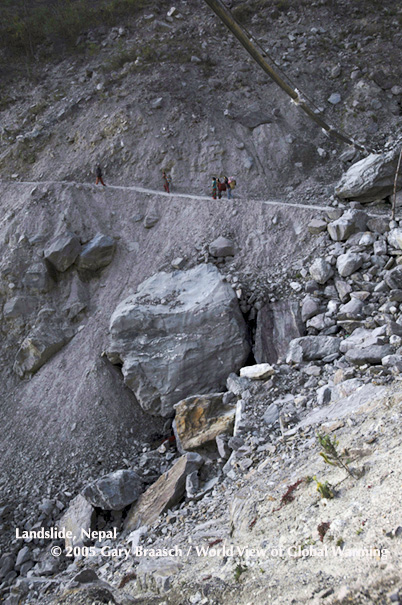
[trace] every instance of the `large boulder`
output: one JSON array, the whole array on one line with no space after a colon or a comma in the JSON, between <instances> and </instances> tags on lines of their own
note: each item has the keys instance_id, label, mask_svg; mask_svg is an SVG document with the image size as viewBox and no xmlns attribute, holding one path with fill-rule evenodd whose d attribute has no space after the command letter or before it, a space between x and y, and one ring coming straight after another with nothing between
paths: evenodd
<instances>
[{"instance_id":1,"label":"large boulder","mask_svg":"<svg viewBox=\"0 0 402 605\"><path fill-rule=\"evenodd\" d=\"M324 359L328 357L332 357L336 358L338 356L341 339L342 338L330 336L319 335L317 336L307 336L294 339L290 342L286 358L286 363L299 363L303 361L310 361Z\"/></svg>"},{"instance_id":2,"label":"large boulder","mask_svg":"<svg viewBox=\"0 0 402 605\"><path fill-rule=\"evenodd\" d=\"M290 340L305 335L305 327L301 319L299 303L297 301L285 300L264 305L259 311L257 317L255 340L254 356L257 363L276 363L278 359L285 356Z\"/></svg>"},{"instance_id":3,"label":"large boulder","mask_svg":"<svg viewBox=\"0 0 402 605\"><path fill-rule=\"evenodd\" d=\"M339 198L357 200L361 202L370 202L391 195L393 189L399 150L395 149L386 153L380 154L372 154L352 165L346 173L342 176L335 189L335 193ZM398 183L398 190L402 185L402 176L400 173Z\"/></svg>"},{"instance_id":4,"label":"large boulder","mask_svg":"<svg viewBox=\"0 0 402 605\"><path fill-rule=\"evenodd\" d=\"M123 301L113 313L110 324L111 342L107 352L111 363L122 363L122 370L125 382L132 390L143 409L154 415L173 416L173 404L195 393L209 393L223 390L227 376L244 365L250 350L247 328L233 290L223 279L216 267L208 264L198 266L190 270L156 274L141 284L137 293Z\"/></svg>"},{"instance_id":5,"label":"large boulder","mask_svg":"<svg viewBox=\"0 0 402 605\"><path fill-rule=\"evenodd\" d=\"M367 225L368 217L365 212L360 210L350 209L343 214L340 218L328 224L328 233L333 241L346 241L352 234L365 231Z\"/></svg>"},{"instance_id":6,"label":"large boulder","mask_svg":"<svg viewBox=\"0 0 402 605\"><path fill-rule=\"evenodd\" d=\"M142 492L142 481L135 471L126 469L115 471L101 478L86 486L82 492L84 496L92 506L100 508L104 510L112 510L117 511L121 510L138 499Z\"/></svg>"},{"instance_id":7,"label":"large boulder","mask_svg":"<svg viewBox=\"0 0 402 605\"><path fill-rule=\"evenodd\" d=\"M82 270L96 271L110 264L115 250L115 243L114 239L99 232L94 238L83 247L78 259L78 268Z\"/></svg>"},{"instance_id":8,"label":"large boulder","mask_svg":"<svg viewBox=\"0 0 402 605\"><path fill-rule=\"evenodd\" d=\"M170 470L162 474L157 481L148 488L131 508L127 517L125 528L128 532L134 530L141 526L152 524L164 512L179 502L184 495L185 491L186 477L193 472L198 470L203 462L202 457L195 453L188 453L177 460Z\"/></svg>"},{"instance_id":9,"label":"large boulder","mask_svg":"<svg viewBox=\"0 0 402 605\"><path fill-rule=\"evenodd\" d=\"M214 449L216 449L216 437L221 434L231 433L233 429L236 405L232 403L225 403L225 398L223 393L216 393L207 395L197 395L183 400L174 406L176 415L175 416L174 427L177 443L182 451L192 451L204 448L212 444Z\"/></svg>"},{"instance_id":10,"label":"large boulder","mask_svg":"<svg viewBox=\"0 0 402 605\"><path fill-rule=\"evenodd\" d=\"M81 250L81 244L79 239L73 232L67 232L54 238L49 245L44 251L44 258L54 267L59 271L62 272L66 271L75 261Z\"/></svg>"}]
</instances>

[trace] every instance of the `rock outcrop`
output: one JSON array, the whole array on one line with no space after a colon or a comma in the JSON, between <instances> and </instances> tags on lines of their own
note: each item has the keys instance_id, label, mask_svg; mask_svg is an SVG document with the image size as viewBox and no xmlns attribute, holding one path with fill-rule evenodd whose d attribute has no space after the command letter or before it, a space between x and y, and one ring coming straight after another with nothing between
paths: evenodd
<instances>
[{"instance_id":1,"label":"rock outcrop","mask_svg":"<svg viewBox=\"0 0 402 605\"><path fill-rule=\"evenodd\" d=\"M231 287L225 283L217 269L211 265L200 265L191 270L157 274L140 284L137 294L128 298L118 306L112 316L110 324L111 340L107 353L111 363L121 363L125 382L133 391L143 409L155 415L168 416L173 415L173 405L182 399L195 393L209 393L222 389L229 373L239 370L250 352L246 325L239 309L237 299Z\"/></svg>"},{"instance_id":2,"label":"rock outcrop","mask_svg":"<svg viewBox=\"0 0 402 605\"><path fill-rule=\"evenodd\" d=\"M301 319L300 307L298 301L285 300L264 305L258 313L255 338L254 355L257 363L276 363L278 359L285 356L290 340L305 335L305 327Z\"/></svg>"}]
</instances>

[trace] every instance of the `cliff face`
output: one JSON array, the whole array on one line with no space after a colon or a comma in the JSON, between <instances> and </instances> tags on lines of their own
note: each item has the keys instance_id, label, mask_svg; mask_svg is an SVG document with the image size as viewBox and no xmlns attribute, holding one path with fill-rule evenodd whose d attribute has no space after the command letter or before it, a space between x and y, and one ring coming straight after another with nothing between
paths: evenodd
<instances>
[{"instance_id":1,"label":"cliff face","mask_svg":"<svg viewBox=\"0 0 402 605\"><path fill-rule=\"evenodd\" d=\"M344 332L361 319L363 303L396 321L399 311L378 310L399 287L392 279L372 300L359 293L359 305L334 321L327 303L348 303L351 291L364 292L364 284L393 269L380 259L398 257L398 228L386 244L387 222L371 216L347 233L370 231L376 242L333 243L324 232L342 214L333 195L335 183L356 155L328 138L263 74L205 5L182 2L174 8L169 3L136 3L135 9L81 30L74 53L61 43L41 41L28 64L2 49L3 82L0 91L0 299L2 314L0 353L1 397L1 540L6 557L1 560L2 589L5 597L18 578L59 571L41 559L49 543L35 542L36 553L16 558L22 545L12 541L16 529L54 523L87 483L122 467L140 469L145 488L170 468L178 455L174 450L156 451L161 442L171 435L171 420L147 414L124 383L119 360L108 361L109 325L114 309L144 281L161 271L189 270L206 262L216 265L227 284L231 285L247 326L256 359L273 363L278 360L259 358L267 346L284 361L288 335L331 336L338 319ZM298 88L312 98L328 122L345 129L362 143L381 150L399 137L402 91L400 85L401 14L390 0L382 3L305 2L256 2L226 2ZM267 416L279 422L276 410L289 420L296 412L285 397L305 388L315 406L318 388L326 385L338 368L322 360L323 374L317 381L317 371L279 371L279 383L258 389L241 382L237 393L232 381L226 388L238 398L259 403L245 423L252 436L270 403L275 405ZM256 441L237 446L260 449L269 469L278 466L278 482L291 482L285 472L293 446L281 447L284 425L274 439L262 432ZM210 507L225 524L238 476L231 474L213 494ZM348 252L364 255L354 272L371 270L369 278L337 275L337 258L355 246L365 248ZM211 199L210 184L212 176L235 176L234 201ZM332 255L327 283L312 290L307 271L314 259ZM234 572L206 571L224 604L240 587L229 580ZM308 473L309 445L303 446L292 479ZM239 522L241 537L255 516L253 497ZM217 252L209 245L222 235L233 243L233 253ZM163 195L162 169L172 177L171 195ZM249 494L263 490L264 480L244 482ZM95 165L101 163L106 187L95 186ZM211 469L200 471L200 490L214 478ZM143 578L130 598L136 598L150 588ZM301 303L315 309L301 319L297 311ZM35 590L24 594L28 602L42 602ZM113 565L102 578L116 584ZM373 213L388 214L388 207L381 203ZM181 603L177 592L163 599ZM353 437L345 432L346 445L353 447ZM218 455L227 453L225 437ZM276 397L266 395L271 388L279 390ZM249 586L259 586L259 579L252 577ZM272 462L273 446L281 453ZM236 466L244 475L251 466ZM229 496L224 506L223 493L227 488ZM387 432L393 424L386 414ZM392 369L385 378L392 384ZM265 602L261 592L255 602ZM320 403L329 403L322 392Z\"/></svg>"}]
</instances>

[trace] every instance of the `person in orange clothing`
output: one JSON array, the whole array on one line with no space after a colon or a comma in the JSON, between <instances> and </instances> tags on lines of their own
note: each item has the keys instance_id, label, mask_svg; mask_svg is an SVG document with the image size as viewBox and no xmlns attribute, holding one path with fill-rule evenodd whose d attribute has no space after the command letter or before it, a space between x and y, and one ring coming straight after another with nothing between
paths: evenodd
<instances>
[{"instance_id":1,"label":"person in orange clothing","mask_svg":"<svg viewBox=\"0 0 402 605\"><path fill-rule=\"evenodd\" d=\"M98 185L98 183L100 183L105 187L106 185L103 180L102 171L100 165L97 165L96 170L96 183L94 184Z\"/></svg>"}]
</instances>

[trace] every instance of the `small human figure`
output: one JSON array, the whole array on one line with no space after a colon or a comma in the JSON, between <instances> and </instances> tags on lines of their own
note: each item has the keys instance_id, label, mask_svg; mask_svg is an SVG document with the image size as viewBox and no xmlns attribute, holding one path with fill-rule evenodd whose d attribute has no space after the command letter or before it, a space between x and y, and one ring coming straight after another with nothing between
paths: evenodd
<instances>
[{"instance_id":1,"label":"small human figure","mask_svg":"<svg viewBox=\"0 0 402 605\"><path fill-rule=\"evenodd\" d=\"M227 176L225 176L224 179L224 183L226 187L227 195L227 199L232 199L231 187L230 186L229 180Z\"/></svg>"},{"instance_id":2,"label":"small human figure","mask_svg":"<svg viewBox=\"0 0 402 605\"><path fill-rule=\"evenodd\" d=\"M234 177L229 177L228 181L229 185L228 192L228 199L229 197L229 189L230 191L230 199L232 199L232 193L234 189L236 186L236 179L235 181Z\"/></svg>"},{"instance_id":3,"label":"small human figure","mask_svg":"<svg viewBox=\"0 0 402 605\"><path fill-rule=\"evenodd\" d=\"M163 184L165 192L168 193L170 193L169 182L169 180L167 176L165 171L163 171L162 175L163 181L164 179L164 184Z\"/></svg>"},{"instance_id":4,"label":"small human figure","mask_svg":"<svg viewBox=\"0 0 402 605\"><path fill-rule=\"evenodd\" d=\"M225 183L220 181L220 179L219 178L217 182L218 190L218 197L220 200L222 196L222 192L226 191L226 187Z\"/></svg>"},{"instance_id":5,"label":"small human figure","mask_svg":"<svg viewBox=\"0 0 402 605\"><path fill-rule=\"evenodd\" d=\"M216 177L212 177L212 198L215 199L217 198L218 186Z\"/></svg>"},{"instance_id":6,"label":"small human figure","mask_svg":"<svg viewBox=\"0 0 402 605\"><path fill-rule=\"evenodd\" d=\"M98 164L96 168L96 183L94 184L98 185L98 183L100 183L105 187L106 185L103 180L102 170L99 164Z\"/></svg>"}]
</instances>

